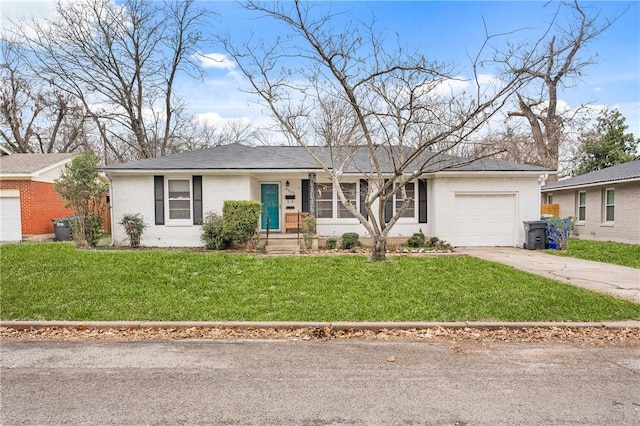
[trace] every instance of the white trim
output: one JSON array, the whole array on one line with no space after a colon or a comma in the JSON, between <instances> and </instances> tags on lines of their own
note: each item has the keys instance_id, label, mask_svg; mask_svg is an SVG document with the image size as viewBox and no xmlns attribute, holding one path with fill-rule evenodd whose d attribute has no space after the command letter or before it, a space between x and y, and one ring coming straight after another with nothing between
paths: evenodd
<instances>
[{"instance_id":1,"label":"white trim","mask_svg":"<svg viewBox=\"0 0 640 426\"><path fill-rule=\"evenodd\" d=\"M164 226L193 226L193 187L192 176L178 176L174 175L166 176L165 174L164 179L165 183L164 188L164 203L166 211ZM170 219L170 208L169 187L169 181L188 181L189 189L189 219Z\"/></svg>"},{"instance_id":2,"label":"white trim","mask_svg":"<svg viewBox=\"0 0 640 426\"><path fill-rule=\"evenodd\" d=\"M19 198L20 196L20 190L18 189L0 189L0 198Z\"/></svg>"},{"instance_id":3,"label":"white trim","mask_svg":"<svg viewBox=\"0 0 640 426\"><path fill-rule=\"evenodd\" d=\"M611 226L615 223L615 191L616 192L614 187L604 187L602 193L603 198L602 199L602 223ZM614 195L614 202L611 206L614 211L613 216L614 214L614 220L607 220L607 209L610 205L608 203L608 199L607 197L608 191L613 191Z\"/></svg>"},{"instance_id":4,"label":"white trim","mask_svg":"<svg viewBox=\"0 0 640 426\"><path fill-rule=\"evenodd\" d=\"M579 184L568 186L555 187L546 189L545 188L541 188L542 193L548 192L568 190L583 189L600 186L605 186L624 183L640 181L640 177L636 177L632 178L617 180L612 180L599 182Z\"/></svg>"}]
</instances>

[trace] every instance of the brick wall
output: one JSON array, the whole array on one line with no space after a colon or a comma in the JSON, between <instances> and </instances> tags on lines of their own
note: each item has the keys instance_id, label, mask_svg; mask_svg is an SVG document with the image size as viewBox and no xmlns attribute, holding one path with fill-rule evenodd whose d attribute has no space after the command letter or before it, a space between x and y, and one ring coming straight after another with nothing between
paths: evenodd
<instances>
[{"instance_id":1,"label":"brick wall","mask_svg":"<svg viewBox=\"0 0 640 426\"><path fill-rule=\"evenodd\" d=\"M573 232L579 239L588 239L619 242L636 244L640 244L640 186L640 182L628 182L587 187L579 190L586 191L586 221L577 222ZM560 217L577 216L577 197L578 189L570 189L553 191L553 201L560 205ZM615 189L615 221L606 223L604 213L604 191L607 188Z\"/></svg>"},{"instance_id":2,"label":"brick wall","mask_svg":"<svg viewBox=\"0 0 640 426\"><path fill-rule=\"evenodd\" d=\"M52 183L38 182L34 182L26 180L10 180L6 181L0 181L0 189L18 189L20 192L20 199L22 215L22 230L23 236L50 234L54 234L54 228L51 219L70 216L72 215L71 210L64 207L65 203L61 196L56 192Z\"/></svg>"}]
</instances>

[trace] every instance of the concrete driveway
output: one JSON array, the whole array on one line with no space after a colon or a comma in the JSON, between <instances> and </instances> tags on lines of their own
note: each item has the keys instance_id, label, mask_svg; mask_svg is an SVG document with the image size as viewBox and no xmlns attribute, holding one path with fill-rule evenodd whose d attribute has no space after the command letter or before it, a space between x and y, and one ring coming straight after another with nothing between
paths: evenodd
<instances>
[{"instance_id":1,"label":"concrete driveway","mask_svg":"<svg viewBox=\"0 0 640 426\"><path fill-rule=\"evenodd\" d=\"M548 254L542 251L503 247L466 247L455 249L458 252L482 259L505 264L522 270L573 285L640 303L640 269Z\"/></svg>"}]
</instances>

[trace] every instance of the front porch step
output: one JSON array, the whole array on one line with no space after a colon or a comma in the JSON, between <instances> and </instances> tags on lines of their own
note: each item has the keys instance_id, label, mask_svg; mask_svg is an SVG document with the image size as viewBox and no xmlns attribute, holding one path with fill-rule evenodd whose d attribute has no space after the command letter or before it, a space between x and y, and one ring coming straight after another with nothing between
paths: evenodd
<instances>
[{"instance_id":1,"label":"front porch step","mask_svg":"<svg viewBox=\"0 0 640 426\"><path fill-rule=\"evenodd\" d=\"M265 248L265 253L276 255L296 254L300 252L300 247L304 244L301 235L300 237L296 234L270 233L268 242L267 242L265 233L260 233L260 244Z\"/></svg>"}]
</instances>

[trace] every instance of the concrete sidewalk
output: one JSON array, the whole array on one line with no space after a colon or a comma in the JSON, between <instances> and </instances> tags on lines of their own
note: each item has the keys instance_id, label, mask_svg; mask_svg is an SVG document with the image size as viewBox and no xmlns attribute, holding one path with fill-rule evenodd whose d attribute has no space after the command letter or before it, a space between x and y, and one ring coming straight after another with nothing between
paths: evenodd
<instances>
[{"instance_id":1,"label":"concrete sidewalk","mask_svg":"<svg viewBox=\"0 0 640 426\"><path fill-rule=\"evenodd\" d=\"M549 254L542 251L503 247L479 248L466 247L455 249L458 252L482 259L505 264L521 270L584 288L640 303L640 270L633 268Z\"/></svg>"}]
</instances>

